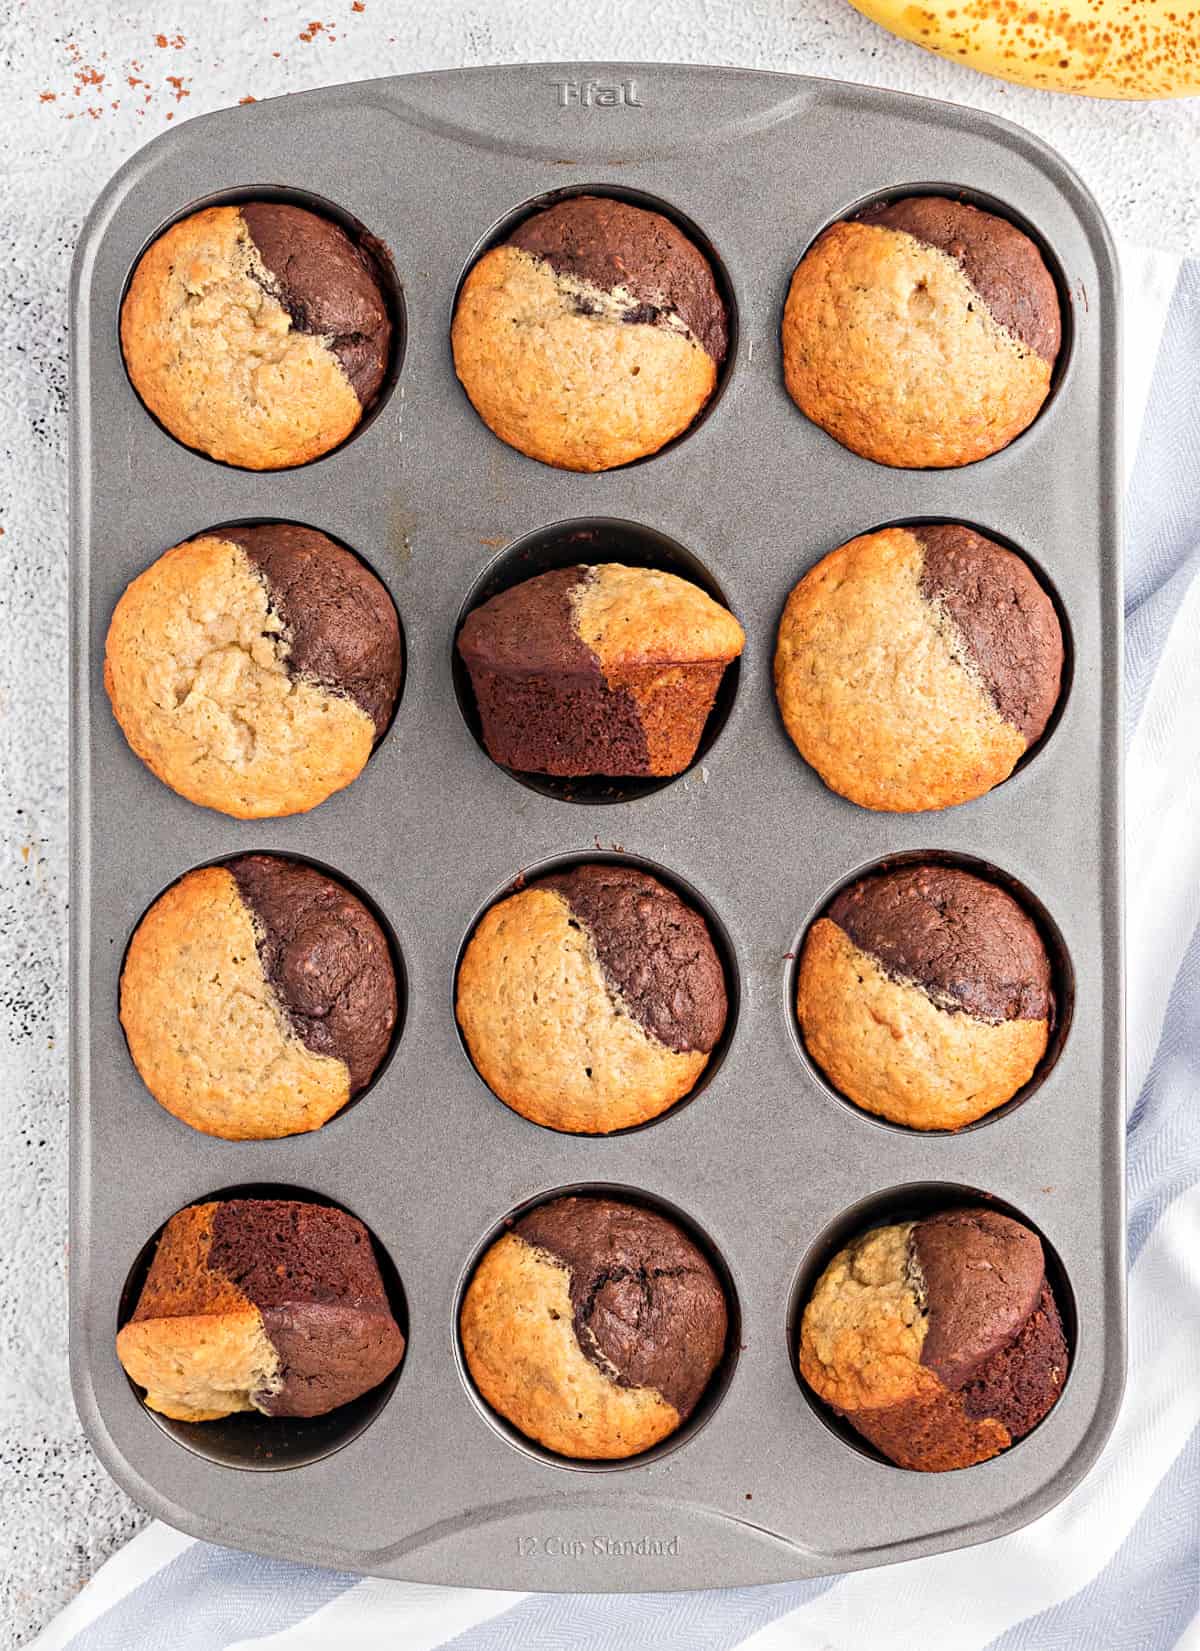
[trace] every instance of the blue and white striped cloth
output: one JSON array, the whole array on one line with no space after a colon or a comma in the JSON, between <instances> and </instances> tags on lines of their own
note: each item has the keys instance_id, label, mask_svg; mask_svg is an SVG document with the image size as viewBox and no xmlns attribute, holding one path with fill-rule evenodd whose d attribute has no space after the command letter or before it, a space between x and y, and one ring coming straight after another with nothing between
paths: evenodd
<instances>
[{"instance_id":1,"label":"blue and white striped cloth","mask_svg":"<svg viewBox=\"0 0 1200 1651\"><path fill-rule=\"evenodd\" d=\"M1200 265L1132 250L1124 253L1128 503L1127 585L1129 1065L1130 1370L1125 1405L1102 1458L1074 1495L1033 1525L988 1546L839 1578L740 1590L624 1596L532 1595L406 1585L271 1561L200 1543L154 1524L115 1556L35 1644L37 1651L320 1651L339 1644L361 1651L530 1651L569 1646L579 1651L1038 1651L1200 1651Z\"/></svg>"}]
</instances>

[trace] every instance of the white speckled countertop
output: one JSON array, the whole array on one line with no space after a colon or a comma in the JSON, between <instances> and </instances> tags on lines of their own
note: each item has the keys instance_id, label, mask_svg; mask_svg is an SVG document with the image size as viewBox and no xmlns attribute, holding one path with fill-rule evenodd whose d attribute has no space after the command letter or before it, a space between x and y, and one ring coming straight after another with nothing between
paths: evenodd
<instances>
[{"instance_id":1,"label":"white speckled countertop","mask_svg":"<svg viewBox=\"0 0 1200 1651\"><path fill-rule=\"evenodd\" d=\"M95 194L125 157L171 122L230 103L382 74L502 61L584 58L711 62L820 74L896 87L984 107L1030 127L1058 148L1094 189L1118 236L1200 254L1200 101L1121 106L1031 92L988 80L892 39L837 0L562 0L545 7L523 0L330 0L330 8L265 0L164 0L161 7L9 0L0 21L5 100L0 187L3 245L0 516L0 787L4 824L0 853L0 1490L0 1647L20 1646L139 1524L141 1516L94 1461L75 1420L66 1374L66 1060L67 770L66 285L74 237Z\"/></svg>"}]
</instances>

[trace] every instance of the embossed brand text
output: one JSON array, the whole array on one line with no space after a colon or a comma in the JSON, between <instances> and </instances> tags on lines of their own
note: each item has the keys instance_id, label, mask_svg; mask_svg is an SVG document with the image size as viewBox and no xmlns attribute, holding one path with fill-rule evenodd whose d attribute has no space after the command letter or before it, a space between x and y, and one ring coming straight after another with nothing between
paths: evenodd
<instances>
[{"instance_id":1,"label":"embossed brand text","mask_svg":"<svg viewBox=\"0 0 1200 1651\"><path fill-rule=\"evenodd\" d=\"M557 80L549 83L555 88L558 107L603 108L642 107L636 79L630 78L611 83L592 80Z\"/></svg>"}]
</instances>

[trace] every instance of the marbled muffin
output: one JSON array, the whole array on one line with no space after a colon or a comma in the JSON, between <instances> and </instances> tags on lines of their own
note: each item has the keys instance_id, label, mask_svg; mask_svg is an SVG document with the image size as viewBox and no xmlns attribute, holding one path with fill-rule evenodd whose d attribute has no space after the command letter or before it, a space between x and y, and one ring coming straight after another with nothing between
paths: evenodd
<instances>
[{"instance_id":1,"label":"marbled muffin","mask_svg":"<svg viewBox=\"0 0 1200 1651\"><path fill-rule=\"evenodd\" d=\"M484 1400L522 1433L560 1455L586 1459L615 1459L636 1455L671 1435L694 1411L724 1354L728 1314L724 1294L708 1260L674 1223L642 1208L602 1198L568 1196L527 1212L485 1252L466 1291L460 1318L462 1347L469 1372Z\"/></svg>"},{"instance_id":2,"label":"marbled muffin","mask_svg":"<svg viewBox=\"0 0 1200 1651\"><path fill-rule=\"evenodd\" d=\"M691 582L660 570L605 564L552 570L499 593L467 616L457 646L468 669L479 709L485 746L495 762L520 771L566 776L667 776L681 773L692 761L726 667L744 648L744 632L732 614Z\"/></svg>"},{"instance_id":3,"label":"marbled muffin","mask_svg":"<svg viewBox=\"0 0 1200 1651\"><path fill-rule=\"evenodd\" d=\"M547 464L575 471L602 471L654 453L694 422L715 389L728 344L727 313L706 257L672 222L660 214L607 197L576 196L536 213L476 262L461 289L451 330L456 371L472 403L490 429L506 443Z\"/></svg>"},{"instance_id":4,"label":"marbled muffin","mask_svg":"<svg viewBox=\"0 0 1200 1651\"><path fill-rule=\"evenodd\" d=\"M873 1229L854 1238L824 1270L803 1313L800 1339L799 1371L813 1391L898 1466L923 1471L946 1471L985 1461L1023 1437L1047 1415L1062 1391L1070 1361L1059 1310L1045 1273L1043 1249L1038 1236L1018 1222L987 1208L966 1208Z\"/></svg>"},{"instance_id":5,"label":"marbled muffin","mask_svg":"<svg viewBox=\"0 0 1200 1651\"><path fill-rule=\"evenodd\" d=\"M624 864L589 864L539 879L493 906L481 919L464 952L457 981L457 1017L472 1059L485 1082L502 1101L535 1123L566 1132L600 1134L644 1123L691 1092L726 1024L727 1000L723 970L704 919L656 878Z\"/></svg>"},{"instance_id":6,"label":"marbled muffin","mask_svg":"<svg viewBox=\"0 0 1200 1651\"><path fill-rule=\"evenodd\" d=\"M775 688L784 724L800 752L832 790L869 809L896 811L941 809L978 797L1005 779L1044 731L1059 697L1064 655L1061 629L1053 603L1022 558L963 525L934 524L884 529L856 538L826 556L793 588L780 623L775 660Z\"/></svg>"},{"instance_id":7,"label":"marbled muffin","mask_svg":"<svg viewBox=\"0 0 1200 1651\"><path fill-rule=\"evenodd\" d=\"M793 274L781 328L785 383L798 407L844 446L881 464L908 468L961 466L996 452L1032 423L1048 394L1061 343L1061 317L1056 285L1034 241L1006 220L944 197L913 197L869 209L822 232Z\"/></svg>"},{"instance_id":8,"label":"marbled muffin","mask_svg":"<svg viewBox=\"0 0 1200 1651\"><path fill-rule=\"evenodd\" d=\"M401 1362L405 1341L390 1309L367 1229L339 1208L279 1200L232 1200L191 1206L174 1215L164 1228L133 1316L117 1335L117 1354L129 1377L144 1389L148 1407L178 1421L201 1422L252 1410L271 1416L309 1417L323 1414L378 1386Z\"/></svg>"},{"instance_id":9,"label":"marbled muffin","mask_svg":"<svg viewBox=\"0 0 1200 1651\"><path fill-rule=\"evenodd\" d=\"M191 871L154 902L132 935L121 978L120 1015L133 1061L149 1091L167 1110L199 1131L233 1140L276 1138L319 1128L367 1085L388 1051L397 1018L397 986L388 944L376 919L347 888L306 864L257 853Z\"/></svg>"},{"instance_id":10,"label":"marbled muffin","mask_svg":"<svg viewBox=\"0 0 1200 1651\"><path fill-rule=\"evenodd\" d=\"M168 551L127 587L114 611L106 646L105 683L115 715L132 748L159 778L188 800L240 818L283 816L312 808L356 778L388 724L399 691L402 669L401 636L395 609L385 587L355 556L317 531L287 524L219 529Z\"/></svg>"},{"instance_id":11,"label":"marbled muffin","mask_svg":"<svg viewBox=\"0 0 1200 1651\"><path fill-rule=\"evenodd\" d=\"M918 863L867 877L840 892L805 937L798 970L797 1014L808 1052L839 1090L861 1108L902 1125L921 1130L950 1130L972 1122L1011 1099L1032 1077L1047 1048L1055 1012L1050 961L1036 926L1018 903L998 886L951 866Z\"/></svg>"},{"instance_id":12,"label":"marbled muffin","mask_svg":"<svg viewBox=\"0 0 1200 1651\"><path fill-rule=\"evenodd\" d=\"M262 201L203 209L173 225L147 249L136 268L121 311L121 343L131 381L148 408L177 440L220 461L257 471L305 464L344 442L378 398L388 367L393 330L374 254L329 219L292 205Z\"/></svg>"}]
</instances>

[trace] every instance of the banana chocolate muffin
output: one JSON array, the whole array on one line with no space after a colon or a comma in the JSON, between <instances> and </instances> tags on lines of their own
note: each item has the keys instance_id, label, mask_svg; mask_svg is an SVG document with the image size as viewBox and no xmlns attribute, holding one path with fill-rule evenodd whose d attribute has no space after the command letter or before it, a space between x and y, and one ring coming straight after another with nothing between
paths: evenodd
<instances>
[{"instance_id":1,"label":"banana chocolate muffin","mask_svg":"<svg viewBox=\"0 0 1200 1651\"><path fill-rule=\"evenodd\" d=\"M1034 242L1009 221L951 198L916 196L869 208L824 230L801 261L792 278L781 325L785 386L800 409L844 446L881 464L909 468L961 466L1002 449L1033 422L1047 397L1062 335L1060 304L1053 278Z\"/></svg>"},{"instance_id":2,"label":"banana chocolate muffin","mask_svg":"<svg viewBox=\"0 0 1200 1651\"><path fill-rule=\"evenodd\" d=\"M744 648L744 632L732 614L691 582L660 570L605 564L554 569L501 592L468 615L458 638L458 651L468 669L479 710L486 749L495 762L519 771L566 776L668 776L680 773L692 762L726 667Z\"/></svg>"},{"instance_id":3,"label":"banana chocolate muffin","mask_svg":"<svg viewBox=\"0 0 1200 1651\"><path fill-rule=\"evenodd\" d=\"M121 310L121 343L131 382L148 408L177 440L219 461L258 471L295 466L317 458L345 441L379 397L390 359L392 325L375 254L332 221L294 205L262 201L206 208L174 224L147 249L136 268Z\"/></svg>"},{"instance_id":4,"label":"banana chocolate muffin","mask_svg":"<svg viewBox=\"0 0 1200 1651\"><path fill-rule=\"evenodd\" d=\"M1064 654L1062 632L1053 602L1021 556L956 523L887 528L855 538L822 558L793 588L780 622L774 667L776 694L786 729L800 752L831 789L866 808L891 811L941 809L976 798L1002 782L1042 735L1060 696Z\"/></svg>"},{"instance_id":5,"label":"banana chocolate muffin","mask_svg":"<svg viewBox=\"0 0 1200 1651\"><path fill-rule=\"evenodd\" d=\"M1016 900L995 884L951 866L919 863L868 876L840 892L805 937L798 968L797 1015L808 1052L841 1093L864 1109L899 1124L922 1130L953 1130L975 1121L1011 1099L1033 1076L1048 1047L1056 1010L1050 962L1038 929Z\"/></svg>"},{"instance_id":6,"label":"banana chocolate muffin","mask_svg":"<svg viewBox=\"0 0 1200 1651\"><path fill-rule=\"evenodd\" d=\"M461 1344L469 1373L484 1400L522 1433L560 1455L584 1459L617 1459L636 1455L671 1435L695 1410L722 1359L729 1325L724 1292L708 1260L674 1223L643 1208L603 1198L567 1196L531 1209L486 1251L470 1281L460 1315Z\"/></svg>"},{"instance_id":7,"label":"banana chocolate muffin","mask_svg":"<svg viewBox=\"0 0 1200 1651\"><path fill-rule=\"evenodd\" d=\"M805 1308L800 1333L799 1372L812 1390L898 1466L921 1471L947 1471L987 1460L1023 1437L1047 1415L1062 1392L1070 1361L1059 1309L1046 1275L1043 1248L1037 1235L1015 1220L987 1208L964 1208L877 1228L859 1235L836 1255L819 1279Z\"/></svg>"},{"instance_id":8,"label":"banana chocolate muffin","mask_svg":"<svg viewBox=\"0 0 1200 1651\"><path fill-rule=\"evenodd\" d=\"M114 611L106 645L105 682L113 710L132 749L162 781L188 800L240 818L274 817L310 810L357 777L388 724L399 691L402 669L401 635L395 608L384 585L351 553L314 529L279 523L216 530L168 550L126 588Z\"/></svg>"},{"instance_id":9,"label":"banana chocolate muffin","mask_svg":"<svg viewBox=\"0 0 1200 1651\"><path fill-rule=\"evenodd\" d=\"M657 1116L693 1089L725 1027L727 1000L723 969L703 917L657 879L626 864L589 864L538 879L487 910L462 955L457 982L457 1017L471 1058L486 1083L503 1102L535 1123L566 1132L600 1134L634 1126Z\"/></svg>"},{"instance_id":10,"label":"banana chocolate muffin","mask_svg":"<svg viewBox=\"0 0 1200 1651\"><path fill-rule=\"evenodd\" d=\"M317 1129L367 1086L387 1053L397 1021L397 985L388 943L376 919L350 890L312 867L274 855L252 854L189 872L154 902L132 935L121 976L120 1015L133 1061L148 1089L167 1111L204 1133L232 1140L275 1138Z\"/></svg>"},{"instance_id":11,"label":"banana chocolate muffin","mask_svg":"<svg viewBox=\"0 0 1200 1651\"><path fill-rule=\"evenodd\" d=\"M390 1308L367 1228L341 1209L285 1200L236 1200L192 1205L173 1216L164 1229L132 1317L117 1334L118 1358L151 1409L178 1421L202 1422L252 1410L271 1416L312 1417L348 1403L382 1382L400 1363L406 1344Z\"/></svg>"},{"instance_id":12,"label":"banana chocolate muffin","mask_svg":"<svg viewBox=\"0 0 1200 1651\"><path fill-rule=\"evenodd\" d=\"M665 216L613 198L582 195L566 199L532 215L474 265L462 287L451 328L456 372L479 415L501 440L543 463L575 471L603 471L653 453L690 426L713 394L728 345L727 313L706 256Z\"/></svg>"}]
</instances>

